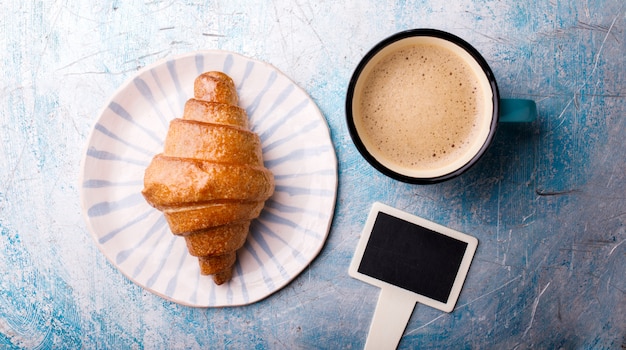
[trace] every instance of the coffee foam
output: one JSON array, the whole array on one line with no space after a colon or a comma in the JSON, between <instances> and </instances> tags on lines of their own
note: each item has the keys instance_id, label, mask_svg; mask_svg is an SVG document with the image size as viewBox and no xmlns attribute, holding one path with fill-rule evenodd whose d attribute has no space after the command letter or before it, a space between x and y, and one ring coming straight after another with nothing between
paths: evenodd
<instances>
[{"instance_id":1,"label":"coffee foam","mask_svg":"<svg viewBox=\"0 0 626 350\"><path fill-rule=\"evenodd\" d=\"M387 47L372 58L363 71L355 87L353 106L355 126L365 146L378 161L395 172L409 176L426 178L441 176L452 172L469 162L480 149L488 137L493 111L491 87L487 78L476 61L460 47L447 41L431 37L411 37L397 42Z\"/></svg>"}]
</instances>

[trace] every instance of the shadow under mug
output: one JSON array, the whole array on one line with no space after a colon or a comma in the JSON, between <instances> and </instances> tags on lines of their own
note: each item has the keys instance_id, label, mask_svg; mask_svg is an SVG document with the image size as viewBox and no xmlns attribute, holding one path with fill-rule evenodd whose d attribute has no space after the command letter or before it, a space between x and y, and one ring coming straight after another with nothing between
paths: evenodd
<instances>
[{"instance_id":1,"label":"shadow under mug","mask_svg":"<svg viewBox=\"0 0 626 350\"><path fill-rule=\"evenodd\" d=\"M350 135L356 147L363 157L377 170L390 177L404 182L416 184L430 184L444 181L459 176L475 164L485 152L493 140L498 122L531 122L536 119L537 113L535 101L520 99L500 99L498 88L494 75L486 61L475 48L462 39L454 35L443 31L432 29L413 29L394 34L380 42L368 52L357 66L349 83L346 99L346 118ZM397 166L387 158L368 141L363 137L364 129L355 119L361 117L359 114L363 91L369 74L381 60L400 49L415 45L422 45L426 42L449 49L459 56L475 72L489 103L482 129L478 134L477 138L462 157L441 168L425 170L417 170L410 167Z\"/></svg>"}]
</instances>

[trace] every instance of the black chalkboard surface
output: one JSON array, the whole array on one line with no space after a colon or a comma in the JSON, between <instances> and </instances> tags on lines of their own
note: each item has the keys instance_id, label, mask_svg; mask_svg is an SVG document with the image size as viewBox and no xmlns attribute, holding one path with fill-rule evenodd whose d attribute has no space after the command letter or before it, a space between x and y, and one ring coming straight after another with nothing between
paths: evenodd
<instances>
[{"instance_id":1,"label":"black chalkboard surface","mask_svg":"<svg viewBox=\"0 0 626 350\"><path fill-rule=\"evenodd\" d=\"M378 212L369 240L358 268L358 272L411 291L443 303L447 302L463 257L468 246L467 242L445 235L393 216L383 212Z\"/></svg>"},{"instance_id":2,"label":"black chalkboard surface","mask_svg":"<svg viewBox=\"0 0 626 350\"><path fill-rule=\"evenodd\" d=\"M374 203L367 220L349 269L350 276L379 287L381 291L366 344L367 349L395 348L403 333L414 307L418 302L448 312L452 311L459 296L478 243L476 238L380 203Z\"/></svg>"}]
</instances>

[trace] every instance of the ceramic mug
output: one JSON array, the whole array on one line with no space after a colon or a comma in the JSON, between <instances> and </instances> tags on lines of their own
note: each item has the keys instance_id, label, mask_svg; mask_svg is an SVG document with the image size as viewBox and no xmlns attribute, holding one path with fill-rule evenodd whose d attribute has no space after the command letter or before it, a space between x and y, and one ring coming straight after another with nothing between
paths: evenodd
<instances>
[{"instance_id":1,"label":"ceramic mug","mask_svg":"<svg viewBox=\"0 0 626 350\"><path fill-rule=\"evenodd\" d=\"M501 99L494 75L486 61L474 47L455 35L435 29L414 29L397 33L382 41L369 51L357 66L349 83L346 99L346 115L348 128L354 144L365 159L375 168L384 174L406 183L425 184L441 182L458 176L474 165L486 151L493 139L498 122L530 122L536 118L536 104L533 100L513 99Z\"/></svg>"}]
</instances>

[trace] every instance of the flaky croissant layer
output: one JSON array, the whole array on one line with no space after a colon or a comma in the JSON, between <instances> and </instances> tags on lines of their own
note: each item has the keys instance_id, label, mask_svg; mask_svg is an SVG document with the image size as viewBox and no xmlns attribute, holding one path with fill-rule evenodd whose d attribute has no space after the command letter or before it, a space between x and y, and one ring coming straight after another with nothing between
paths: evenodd
<instances>
[{"instance_id":1,"label":"flaky croissant layer","mask_svg":"<svg viewBox=\"0 0 626 350\"><path fill-rule=\"evenodd\" d=\"M163 212L172 232L185 237L190 254L198 257L201 274L211 275L218 285L231 279L232 267L236 260L236 252L245 243L251 221L259 216L266 200L274 193L274 179L272 173L264 167L260 139L256 134L249 130L247 116L245 110L237 106L238 98L234 83L228 75L215 71L202 74L194 81L194 98L187 101L182 118L171 120L162 152L154 157L145 172L143 196L150 205Z\"/></svg>"}]
</instances>

